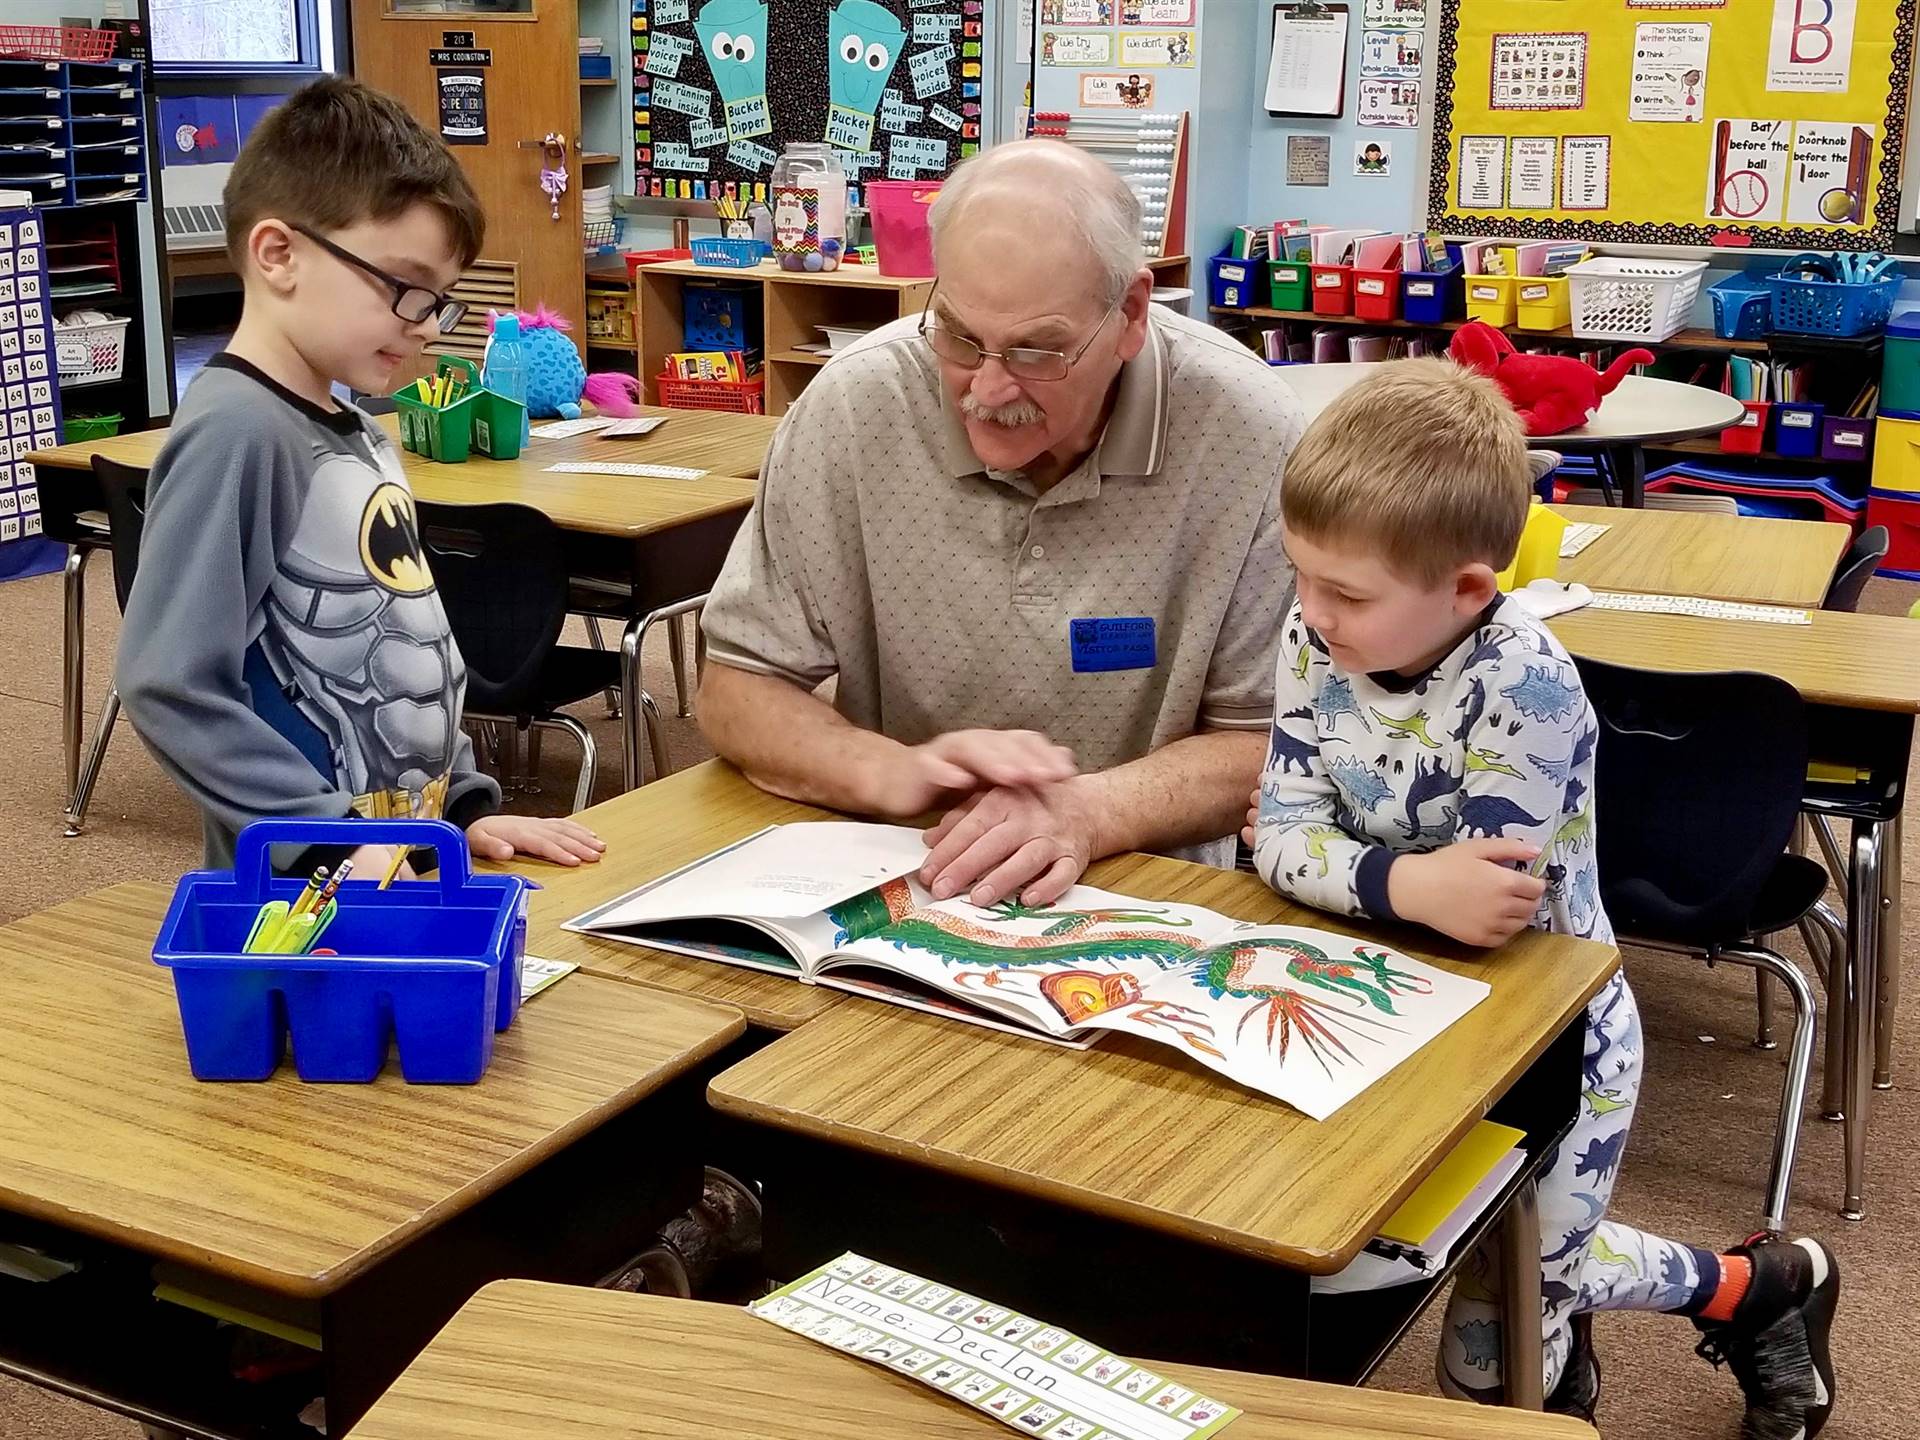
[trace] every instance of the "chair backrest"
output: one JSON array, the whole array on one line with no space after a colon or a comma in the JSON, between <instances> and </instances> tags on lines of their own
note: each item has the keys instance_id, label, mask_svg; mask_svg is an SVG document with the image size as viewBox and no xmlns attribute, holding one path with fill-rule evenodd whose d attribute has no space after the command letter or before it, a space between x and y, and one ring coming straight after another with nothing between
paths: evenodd
<instances>
[{"instance_id":1,"label":"chair backrest","mask_svg":"<svg viewBox=\"0 0 1920 1440\"><path fill-rule=\"evenodd\" d=\"M420 503L418 509L422 543L454 637L468 671L467 707L477 712L510 715L532 714L538 682L564 625L568 593L568 573L560 533L549 517L531 507L509 504L463 506Z\"/></svg>"},{"instance_id":2,"label":"chair backrest","mask_svg":"<svg viewBox=\"0 0 1920 1440\"><path fill-rule=\"evenodd\" d=\"M1618 934L1705 944L1728 942L1745 935L1755 901L1784 851L1799 812L1807 762L1805 706L1792 686L1774 676L1744 673L1683 674L1632 669L1584 659L1576 661L1601 730L1594 764L1600 894Z\"/></svg>"},{"instance_id":3,"label":"chair backrest","mask_svg":"<svg viewBox=\"0 0 1920 1440\"><path fill-rule=\"evenodd\" d=\"M1643 497L1643 508L1673 512L1735 515L1739 513L1737 502L1730 496L1648 494ZM1570 493L1567 503L1604 507L1607 503L1604 494L1591 490L1580 490Z\"/></svg>"},{"instance_id":4,"label":"chair backrest","mask_svg":"<svg viewBox=\"0 0 1920 1440\"><path fill-rule=\"evenodd\" d=\"M1886 526L1875 525L1868 528L1858 535L1837 568L1821 607L1828 610L1851 612L1857 610L1864 587L1887 555L1890 547L1890 532Z\"/></svg>"},{"instance_id":5,"label":"chair backrest","mask_svg":"<svg viewBox=\"0 0 1920 1440\"><path fill-rule=\"evenodd\" d=\"M145 520L148 473L145 469L131 467L97 456L91 457L91 467L104 495L109 525L112 568L118 607L124 612L135 581Z\"/></svg>"}]
</instances>

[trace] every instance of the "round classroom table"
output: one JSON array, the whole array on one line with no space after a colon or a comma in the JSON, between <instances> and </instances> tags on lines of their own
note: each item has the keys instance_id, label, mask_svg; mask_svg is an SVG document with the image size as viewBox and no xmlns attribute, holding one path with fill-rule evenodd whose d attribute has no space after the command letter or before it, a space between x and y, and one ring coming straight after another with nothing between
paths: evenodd
<instances>
[{"instance_id":1,"label":"round classroom table","mask_svg":"<svg viewBox=\"0 0 1920 1440\"><path fill-rule=\"evenodd\" d=\"M1620 483L1624 503L1631 508L1642 505L1645 469L1643 446L1718 433L1741 420L1744 410L1740 402L1723 393L1687 383L1630 375L1602 403L1600 410L1587 425L1558 435L1529 437L1531 447L1558 450L1593 450L1601 453L1610 472ZM1281 367L1280 374L1301 399L1308 420L1372 368L1372 363L1299 364Z\"/></svg>"}]
</instances>

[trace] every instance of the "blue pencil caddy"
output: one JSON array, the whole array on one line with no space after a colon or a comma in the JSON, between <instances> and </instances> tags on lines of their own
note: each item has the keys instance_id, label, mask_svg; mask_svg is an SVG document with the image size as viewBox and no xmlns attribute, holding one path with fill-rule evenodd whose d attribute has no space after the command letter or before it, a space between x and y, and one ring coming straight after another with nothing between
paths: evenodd
<instances>
[{"instance_id":1,"label":"blue pencil caddy","mask_svg":"<svg viewBox=\"0 0 1920 1440\"><path fill-rule=\"evenodd\" d=\"M475 1083L488 1067L496 1031L508 1028L517 1012L528 881L518 876L472 874L463 834L445 821L261 820L241 832L233 871L202 871L183 875L156 940L154 959L172 970L191 1069L200 1080L265 1080L276 1071L290 1035L298 1077L308 1082L369 1082L381 1072L392 1040L397 1042L402 1075L410 1083ZM438 876L377 888L378 875L349 879L337 892L338 912L320 942L338 957L242 953L242 946L260 906L273 899L295 900L305 888L305 877L273 877L270 847L317 845L399 844L438 851Z\"/></svg>"}]
</instances>

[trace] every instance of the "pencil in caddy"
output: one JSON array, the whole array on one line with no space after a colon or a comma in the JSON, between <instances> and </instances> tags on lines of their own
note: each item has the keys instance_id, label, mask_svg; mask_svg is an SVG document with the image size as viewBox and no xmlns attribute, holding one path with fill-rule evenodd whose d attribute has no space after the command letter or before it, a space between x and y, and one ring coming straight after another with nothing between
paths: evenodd
<instances>
[{"instance_id":1,"label":"pencil in caddy","mask_svg":"<svg viewBox=\"0 0 1920 1440\"><path fill-rule=\"evenodd\" d=\"M433 377L410 383L394 394L402 448L441 463L463 463L473 450L496 460L516 459L520 451L524 427L524 404L482 388L478 366L463 357L440 355Z\"/></svg>"},{"instance_id":2,"label":"pencil in caddy","mask_svg":"<svg viewBox=\"0 0 1920 1440\"><path fill-rule=\"evenodd\" d=\"M463 833L443 820L260 820L240 835L233 870L193 872L182 877L156 940L154 959L172 970L191 1069L200 1080L265 1080L277 1069L290 1035L298 1077L309 1082L368 1082L380 1074L391 1042L396 1040L402 1074L409 1083L472 1083L480 1080L491 1058L494 1034L511 1024L518 1008L529 882L518 876L472 874ZM337 954L245 953L243 947L264 907L296 905L310 886L304 876L274 877L269 863L272 846L395 844L438 852L438 876L380 888L378 874L349 880L339 887L323 944Z\"/></svg>"}]
</instances>

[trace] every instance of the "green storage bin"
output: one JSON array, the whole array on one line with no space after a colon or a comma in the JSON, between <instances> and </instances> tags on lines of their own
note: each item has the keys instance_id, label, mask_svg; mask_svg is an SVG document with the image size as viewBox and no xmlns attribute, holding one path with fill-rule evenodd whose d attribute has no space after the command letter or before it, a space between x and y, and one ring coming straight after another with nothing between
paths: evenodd
<instances>
[{"instance_id":1,"label":"green storage bin","mask_svg":"<svg viewBox=\"0 0 1920 1440\"><path fill-rule=\"evenodd\" d=\"M62 423L63 443L71 443L108 437L118 434L125 418L120 412L106 415L88 416L67 416Z\"/></svg>"},{"instance_id":2,"label":"green storage bin","mask_svg":"<svg viewBox=\"0 0 1920 1440\"><path fill-rule=\"evenodd\" d=\"M463 374L471 388L454 404L437 408L421 400L413 384L393 394L402 447L440 463L463 463L475 449L489 458L506 461L519 455L524 431L525 405L480 387L479 368L464 358L443 355L439 357L435 374Z\"/></svg>"},{"instance_id":3,"label":"green storage bin","mask_svg":"<svg viewBox=\"0 0 1920 1440\"><path fill-rule=\"evenodd\" d=\"M1310 290L1310 266L1307 260L1271 260L1268 265L1270 307L1277 309L1304 311L1311 309Z\"/></svg>"},{"instance_id":4,"label":"green storage bin","mask_svg":"<svg viewBox=\"0 0 1920 1440\"><path fill-rule=\"evenodd\" d=\"M1920 309L1910 309L1894 315L1886 330L1879 411L1883 414L1893 413L1906 417L1920 416Z\"/></svg>"}]
</instances>

